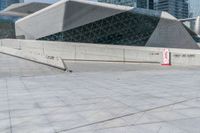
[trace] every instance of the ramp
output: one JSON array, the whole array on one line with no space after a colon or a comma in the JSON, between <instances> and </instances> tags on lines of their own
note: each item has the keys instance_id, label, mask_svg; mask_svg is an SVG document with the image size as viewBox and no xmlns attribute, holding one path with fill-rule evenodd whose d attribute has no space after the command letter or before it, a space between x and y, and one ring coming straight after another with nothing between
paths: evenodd
<instances>
[{"instance_id":1,"label":"ramp","mask_svg":"<svg viewBox=\"0 0 200 133\"><path fill-rule=\"evenodd\" d=\"M60 57L48 56L43 55L39 54L37 54L30 52L26 52L19 49L17 49L5 47L1 46L3 47L0 47L0 53L6 54L17 57L28 60L39 63L53 67L66 71L64 70L67 70L67 68L63 61Z\"/></svg>"}]
</instances>

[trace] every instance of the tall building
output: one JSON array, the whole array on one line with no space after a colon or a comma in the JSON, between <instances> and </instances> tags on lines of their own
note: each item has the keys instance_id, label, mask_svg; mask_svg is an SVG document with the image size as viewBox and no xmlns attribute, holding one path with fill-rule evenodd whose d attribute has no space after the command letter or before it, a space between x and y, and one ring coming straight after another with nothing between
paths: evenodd
<instances>
[{"instance_id":1,"label":"tall building","mask_svg":"<svg viewBox=\"0 0 200 133\"><path fill-rule=\"evenodd\" d=\"M190 17L195 17L200 16L200 7L199 9L200 5L200 1L198 0L189 0L190 10Z\"/></svg>"},{"instance_id":2,"label":"tall building","mask_svg":"<svg viewBox=\"0 0 200 133\"><path fill-rule=\"evenodd\" d=\"M24 0L0 0L0 10L2 10L11 5L11 4L24 2Z\"/></svg>"},{"instance_id":3,"label":"tall building","mask_svg":"<svg viewBox=\"0 0 200 133\"><path fill-rule=\"evenodd\" d=\"M154 9L154 0L137 0L137 7L140 8L153 9Z\"/></svg>"},{"instance_id":4,"label":"tall building","mask_svg":"<svg viewBox=\"0 0 200 133\"><path fill-rule=\"evenodd\" d=\"M110 3L120 5L124 5L128 6L141 8L152 9L154 8L154 0L97 0L100 2Z\"/></svg>"},{"instance_id":5,"label":"tall building","mask_svg":"<svg viewBox=\"0 0 200 133\"><path fill-rule=\"evenodd\" d=\"M113 4L120 5L124 5L134 7L136 7L137 3L137 0L98 0L98 2L110 3Z\"/></svg>"},{"instance_id":6,"label":"tall building","mask_svg":"<svg viewBox=\"0 0 200 133\"><path fill-rule=\"evenodd\" d=\"M177 18L180 19L184 18L188 18L189 16L189 7L188 0L157 0L155 3L155 7L153 7L157 10L165 11L171 14Z\"/></svg>"}]
</instances>

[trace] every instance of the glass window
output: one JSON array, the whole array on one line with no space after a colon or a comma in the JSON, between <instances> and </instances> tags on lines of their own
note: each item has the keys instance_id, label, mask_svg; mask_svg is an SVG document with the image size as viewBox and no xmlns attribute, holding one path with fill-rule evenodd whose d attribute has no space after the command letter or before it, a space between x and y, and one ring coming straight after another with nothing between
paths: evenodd
<instances>
[{"instance_id":1,"label":"glass window","mask_svg":"<svg viewBox=\"0 0 200 133\"><path fill-rule=\"evenodd\" d=\"M140 14L136 13L129 12L125 12L107 18L78 27L73 29L51 35L46 37L40 38L40 40L62 41L74 42L95 43L103 44L126 45L131 45L144 46L148 40L155 29L159 21L159 18Z\"/></svg>"},{"instance_id":2,"label":"glass window","mask_svg":"<svg viewBox=\"0 0 200 133\"><path fill-rule=\"evenodd\" d=\"M0 39L7 38L15 38L15 22L18 18L19 20L19 17L5 16L0 16Z\"/></svg>"}]
</instances>

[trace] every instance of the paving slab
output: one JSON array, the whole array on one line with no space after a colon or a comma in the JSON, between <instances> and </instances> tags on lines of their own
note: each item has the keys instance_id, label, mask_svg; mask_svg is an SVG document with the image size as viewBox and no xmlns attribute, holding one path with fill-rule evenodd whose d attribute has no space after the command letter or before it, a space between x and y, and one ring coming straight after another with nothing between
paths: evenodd
<instances>
[{"instance_id":1,"label":"paving slab","mask_svg":"<svg viewBox=\"0 0 200 133\"><path fill-rule=\"evenodd\" d=\"M0 54L0 132L3 133L134 133L199 133L200 129L199 125L200 119L200 68L196 67L162 67L158 64L122 64L116 63L66 62L73 72L69 73L53 68L14 57L6 55Z\"/></svg>"}]
</instances>

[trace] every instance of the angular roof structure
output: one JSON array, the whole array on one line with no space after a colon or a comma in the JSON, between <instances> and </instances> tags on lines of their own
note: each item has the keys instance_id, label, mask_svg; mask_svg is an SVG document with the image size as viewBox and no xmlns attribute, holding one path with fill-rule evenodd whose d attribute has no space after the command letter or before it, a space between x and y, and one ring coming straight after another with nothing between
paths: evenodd
<instances>
[{"instance_id":1,"label":"angular roof structure","mask_svg":"<svg viewBox=\"0 0 200 133\"><path fill-rule=\"evenodd\" d=\"M74 0L62 0L41 10L25 17L17 21L15 26L16 30L16 34L18 38L47 40L58 41L80 42L91 43L104 44L125 45L148 46L159 47L182 48L189 48L195 49L199 48L193 37L183 25L183 24L174 17L166 12L155 11L130 7L113 5L90 1Z\"/></svg>"},{"instance_id":2,"label":"angular roof structure","mask_svg":"<svg viewBox=\"0 0 200 133\"><path fill-rule=\"evenodd\" d=\"M31 14L36 12L44 8L45 8L51 4L45 3L35 2L31 2L29 3L19 3L13 4L2 11L1 10L0 15L4 15L17 16L24 17Z\"/></svg>"},{"instance_id":3,"label":"angular roof structure","mask_svg":"<svg viewBox=\"0 0 200 133\"><path fill-rule=\"evenodd\" d=\"M0 39L9 38L16 38L15 31L15 21L33 13L46 7L50 5L50 4L35 2L31 2L33 3L20 3L14 4L8 7L2 11L0 13Z\"/></svg>"}]
</instances>

